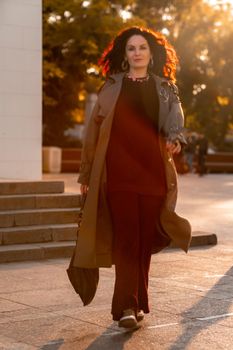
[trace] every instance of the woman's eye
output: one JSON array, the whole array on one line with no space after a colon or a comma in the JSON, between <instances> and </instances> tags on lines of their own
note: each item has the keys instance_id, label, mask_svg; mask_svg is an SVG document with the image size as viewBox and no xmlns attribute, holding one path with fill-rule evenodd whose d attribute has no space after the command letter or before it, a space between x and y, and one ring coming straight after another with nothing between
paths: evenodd
<instances>
[{"instance_id":1,"label":"woman's eye","mask_svg":"<svg viewBox=\"0 0 233 350\"><path fill-rule=\"evenodd\" d=\"M128 47L127 50L129 51L133 51L137 49L134 47ZM139 47L139 50L147 50L147 47L145 46L141 46L143 47Z\"/></svg>"}]
</instances>

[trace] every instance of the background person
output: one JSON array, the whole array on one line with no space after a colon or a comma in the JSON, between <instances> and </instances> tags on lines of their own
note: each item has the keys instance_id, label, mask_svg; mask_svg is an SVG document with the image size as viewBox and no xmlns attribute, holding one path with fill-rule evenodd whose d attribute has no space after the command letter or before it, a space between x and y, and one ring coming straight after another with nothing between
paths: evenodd
<instances>
[{"instance_id":1,"label":"background person","mask_svg":"<svg viewBox=\"0 0 233 350\"><path fill-rule=\"evenodd\" d=\"M185 154L185 158L186 162L187 163L189 168L189 172L194 172L193 165L194 158L196 151L197 143L197 139L194 134L194 133L189 131L186 136L187 144L184 149Z\"/></svg>"},{"instance_id":2,"label":"background person","mask_svg":"<svg viewBox=\"0 0 233 350\"><path fill-rule=\"evenodd\" d=\"M198 168L198 172L199 176L204 176L202 175L206 174L206 165L205 167L206 156L208 152L208 141L204 134L202 133L203 134L199 134L197 145L197 152Z\"/></svg>"},{"instance_id":3,"label":"background person","mask_svg":"<svg viewBox=\"0 0 233 350\"><path fill-rule=\"evenodd\" d=\"M187 251L190 240L190 228L181 234L179 230L179 219L174 213L177 191L176 174L172 155L181 151L181 143L186 143L182 133L183 125L183 114L176 86L174 85L177 60L175 51L161 34L144 28L132 27L120 32L103 54L100 63L107 77L106 81L100 92L89 123L83 147L79 180L82 193L87 193L82 222L79 233L74 265L82 267L107 267L115 263L116 277L112 305L112 319L119 322L119 326L128 328L135 327L145 313L149 313L148 294L148 276L152 250L158 251L168 245L172 239L182 248ZM171 231L166 235L166 220L168 215L176 220L174 237L169 237ZM158 229L159 223L163 228L163 235Z\"/></svg>"}]
</instances>

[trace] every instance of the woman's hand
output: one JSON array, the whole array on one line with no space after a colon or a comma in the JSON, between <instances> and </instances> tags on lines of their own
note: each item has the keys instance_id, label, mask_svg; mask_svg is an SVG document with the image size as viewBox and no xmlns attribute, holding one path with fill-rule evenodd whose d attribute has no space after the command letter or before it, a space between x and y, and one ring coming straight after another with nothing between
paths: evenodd
<instances>
[{"instance_id":1,"label":"woman's hand","mask_svg":"<svg viewBox=\"0 0 233 350\"><path fill-rule=\"evenodd\" d=\"M88 191L89 187L88 185L81 184L80 189L82 195L86 195Z\"/></svg>"},{"instance_id":2,"label":"woman's hand","mask_svg":"<svg viewBox=\"0 0 233 350\"><path fill-rule=\"evenodd\" d=\"M166 147L167 151L173 154L178 154L181 150L181 145L179 141L177 140L174 142L167 141L166 143Z\"/></svg>"}]
</instances>

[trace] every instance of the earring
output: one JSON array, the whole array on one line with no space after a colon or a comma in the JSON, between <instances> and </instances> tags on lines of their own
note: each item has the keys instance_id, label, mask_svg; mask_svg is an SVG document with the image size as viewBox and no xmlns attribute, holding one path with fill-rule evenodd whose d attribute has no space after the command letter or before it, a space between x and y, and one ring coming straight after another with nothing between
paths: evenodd
<instances>
[{"instance_id":1,"label":"earring","mask_svg":"<svg viewBox=\"0 0 233 350\"><path fill-rule=\"evenodd\" d=\"M124 59L121 64L121 67L123 71L124 71L128 70L128 65L129 67L128 61L125 59Z\"/></svg>"},{"instance_id":2,"label":"earring","mask_svg":"<svg viewBox=\"0 0 233 350\"><path fill-rule=\"evenodd\" d=\"M154 64L153 55L150 59L149 66L150 69L152 69Z\"/></svg>"}]
</instances>

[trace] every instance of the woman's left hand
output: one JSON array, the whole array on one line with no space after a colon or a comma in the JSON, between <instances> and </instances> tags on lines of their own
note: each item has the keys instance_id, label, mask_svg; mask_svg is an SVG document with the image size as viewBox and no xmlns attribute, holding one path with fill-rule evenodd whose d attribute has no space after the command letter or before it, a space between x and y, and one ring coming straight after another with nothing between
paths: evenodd
<instances>
[{"instance_id":1,"label":"woman's left hand","mask_svg":"<svg viewBox=\"0 0 233 350\"><path fill-rule=\"evenodd\" d=\"M181 145L179 141L177 139L175 142L171 142L167 141L166 143L166 147L167 151L173 154L178 154L181 150Z\"/></svg>"}]
</instances>

